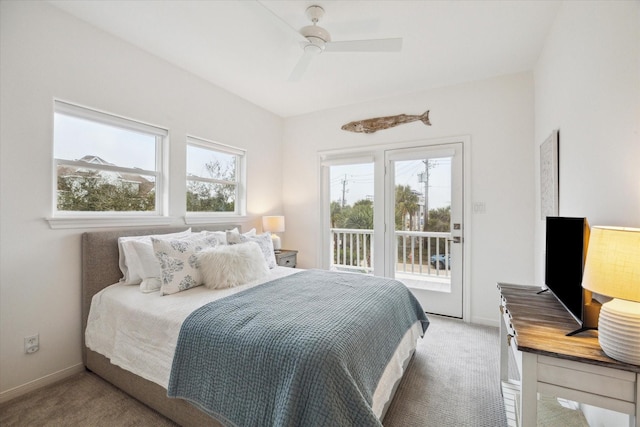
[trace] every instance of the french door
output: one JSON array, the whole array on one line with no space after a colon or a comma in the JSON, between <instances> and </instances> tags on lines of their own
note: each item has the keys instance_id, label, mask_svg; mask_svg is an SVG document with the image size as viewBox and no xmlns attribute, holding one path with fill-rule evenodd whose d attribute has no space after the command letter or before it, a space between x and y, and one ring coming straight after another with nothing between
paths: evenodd
<instances>
[{"instance_id":1,"label":"french door","mask_svg":"<svg viewBox=\"0 0 640 427\"><path fill-rule=\"evenodd\" d=\"M385 151L385 195L384 204L386 209L385 252L385 276L394 277L407 285L427 312L462 318L463 312L463 284L462 280L463 266L463 166L462 143L447 144Z\"/></svg>"},{"instance_id":2,"label":"french door","mask_svg":"<svg viewBox=\"0 0 640 427\"><path fill-rule=\"evenodd\" d=\"M462 318L463 314L463 157L463 142L447 141L435 144L405 144L400 148L396 145L348 155L344 153L321 155L323 214L324 225L322 263L325 268L396 278L406 284L427 312Z\"/></svg>"}]
</instances>

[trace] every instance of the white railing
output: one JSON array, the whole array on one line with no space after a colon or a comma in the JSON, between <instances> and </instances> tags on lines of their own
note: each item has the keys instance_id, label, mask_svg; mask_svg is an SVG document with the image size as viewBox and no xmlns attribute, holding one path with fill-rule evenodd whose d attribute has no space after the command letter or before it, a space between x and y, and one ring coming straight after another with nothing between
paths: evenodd
<instances>
[{"instance_id":1,"label":"white railing","mask_svg":"<svg viewBox=\"0 0 640 427\"><path fill-rule=\"evenodd\" d=\"M450 251L451 233L443 232L395 231L397 247L397 259L396 272L410 273L419 275L440 276L448 276L450 271Z\"/></svg>"},{"instance_id":2,"label":"white railing","mask_svg":"<svg viewBox=\"0 0 640 427\"><path fill-rule=\"evenodd\" d=\"M373 273L373 230L359 229L347 229L331 228L331 268L356 271L367 273Z\"/></svg>"},{"instance_id":3,"label":"white railing","mask_svg":"<svg viewBox=\"0 0 640 427\"><path fill-rule=\"evenodd\" d=\"M397 252L396 265L396 272L433 276L449 276L450 268L450 251L451 233L444 232L395 231ZM373 242L373 230L331 228L331 268L369 273L373 273L373 257L374 253Z\"/></svg>"}]
</instances>

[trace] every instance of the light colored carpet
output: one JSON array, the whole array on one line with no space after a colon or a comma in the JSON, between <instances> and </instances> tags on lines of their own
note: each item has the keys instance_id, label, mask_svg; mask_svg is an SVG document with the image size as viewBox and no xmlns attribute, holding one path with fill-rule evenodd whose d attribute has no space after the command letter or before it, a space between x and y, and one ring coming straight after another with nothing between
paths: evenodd
<instances>
[{"instance_id":1,"label":"light colored carpet","mask_svg":"<svg viewBox=\"0 0 640 427\"><path fill-rule=\"evenodd\" d=\"M505 410L500 390L499 365L498 329L489 327L468 324L458 320L430 315L431 323L423 339L419 341L416 353L408 368L385 419L384 426L440 426L445 427L452 426L495 427L506 426Z\"/></svg>"},{"instance_id":2,"label":"light colored carpet","mask_svg":"<svg viewBox=\"0 0 640 427\"><path fill-rule=\"evenodd\" d=\"M384 422L385 427L466 427L506 427L504 407L500 391L498 368L498 330L494 328L467 324L458 320L430 315L431 324L424 339L420 340L416 353L390 407ZM0 406L0 425L5 427L14 426L176 426L172 422L89 372L83 372L58 383L17 398Z\"/></svg>"}]
</instances>

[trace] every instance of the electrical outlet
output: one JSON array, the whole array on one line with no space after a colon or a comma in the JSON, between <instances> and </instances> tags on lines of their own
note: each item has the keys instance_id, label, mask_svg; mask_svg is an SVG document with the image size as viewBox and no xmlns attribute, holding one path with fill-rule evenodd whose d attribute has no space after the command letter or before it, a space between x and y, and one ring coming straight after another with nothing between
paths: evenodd
<instances>
[{"instance_id":1,"label":"electrical outlet","mask_svg":"<svg viewBox=\"0 0 640 427\"><path fill-rule=\"evenodd\" d=\"M35 334L35 335L24 337L24 350L26 354L31 354L37 352L39 349L39 334Z\"/></svg>"}]
</instances>

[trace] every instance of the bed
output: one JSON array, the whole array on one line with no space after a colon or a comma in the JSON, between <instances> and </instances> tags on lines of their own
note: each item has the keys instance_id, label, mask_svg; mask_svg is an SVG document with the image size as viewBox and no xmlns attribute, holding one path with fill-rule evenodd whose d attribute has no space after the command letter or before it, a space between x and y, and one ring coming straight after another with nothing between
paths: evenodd
<instances>
[{"instance_id":1,"label":"bed","mask_svg":"<svg viewBox=\"0 0 640 427\"><path fill-rule=\"evenodd\" d=\"M83 361L88 369L157 411L183 426L256 425L260 424L246 419L238 420L228 419L227 412L214 410L186 393L192 387L176 385L176 378L189 377L188 373L181 376L176 374L179 360L188 365L194 352L214 352L217 347L188 348L179 358L178 349L182 349L190 340L184 338L186 325L193 321L194 315L213 304L231 303L251 295L258 299L249 305L267 304L260 309L261 314L271 312L267 296L287 292L287 299L296 297L295 292L302 288L304 282L324 279L326 272L311 270L303 271L279 267L271 269L268 277L234 288L211 291L201 286L175 295L160 296L156 293L142 294L135 287L118 284L123 274L119 262L118 238L125 236L159 235L184 231L187 227L166 227L161 228L128 229L84 233L82 237L82 305ZM403 374L414 352L417 341L429 324L423 312L416 314L416 320L403 334L398 334L397 343L389 357L384 356L385 365L380 367L370 394L362 393L366 401L364 411L376 416L365 422L349 421L353 425L380 425ZM142 367L126 362L140 356L117 353L116 345L102 344L95 337L108 334L105 328L96 327L96 309L91 313L93 299L99 300L103 311L98 317L126 317L127 323L137 325L124 335L139 341L138 350L145 349L143 353L154 357L145 357ZM309 388L303 381L312 382L303 375L295 391L279 397L296 408L287 408L286 413L317 405L304 401L306 394L317 400L316 396L324 394L325 405L345 401L351 384L343 385L313 383ZM276 380L257 377L266 369L262 368L251 374L243 374L243 393L263 387L267 390ZM338 365L357 365L353 372L347 370L340 376L351 378L352 374L357 380L351 394L360 394L357 366L369 365L360 358L348 361L337 361ZM355 288L360 275L345 273L341 278L342 285L347 282L347 288ZM272 419L267 424L293 425L310 416L305 414L284 421ZM205 230L227 230L238 226L222 224L213 226L193 227L193 233ZM149 326L170 319L155 328L170 336L162 338L154 345L154 327ZM366 336L369 328L359 325L357 330L351 331L345 336ZM311 323L321 323L327 320L317 314L323 311L316 307L309 316L317 315ZM234 368L216 371L225 373L227 383L234 381ZM160 320L152 318L155 314L163 311L168 306L174 315L170 316L163 314ZM285 309L280 313L271 313L281 328ZM237 311L234 305L223 317L229 321ZM124 301L130 301L127 306L137 308L133 315L127 313ZM318 425L328 424L333 421L319 421L314 418L314 423ZM232 399L231 404L236 405L246 399ZM363 304L363 313L375 311ZM255 402L248 398L246 404L254 408ZM286 348L280 352L288 353L282 357L289 357L290 348ZM323 351L315 351L311 357L315 359ZM308 286L306 293L320 286ZM322 304L321 295L312 298ZM215 304L214 314L223 308ZM299 318L301 313L293 313L288 316ZM320 372L316 377L325 378L325 372ZM168 398L168 388L171 395L183 398ZM370 301L371 307L375 307L378 302ZM240 413L245 410L240 407L234 409ZM171 342L170 346L165 345L163 339ZM263 330L278 329L262 326ZM260 351L267 347L263 341ZM270 343L279 340L267 338ZM324 365L325 356L318 365ZM169 366L173 357L173 369ZM296 361L302 356L295 354ZM229 330L237 329L233 324ZM214 370L209 376L217 375ZM150 345L143 340L151 340ZM333 386L335 391L327 391ZM280 388L272 393L280 393ZM216 357L222 360L223 354ZM305 347L296 345L295 349ZM139 309L144 305L146 310ZM305 340L309 337L297 338ZM256 383L263 386L255 387Z\"/></svg>"}]
</instances>

